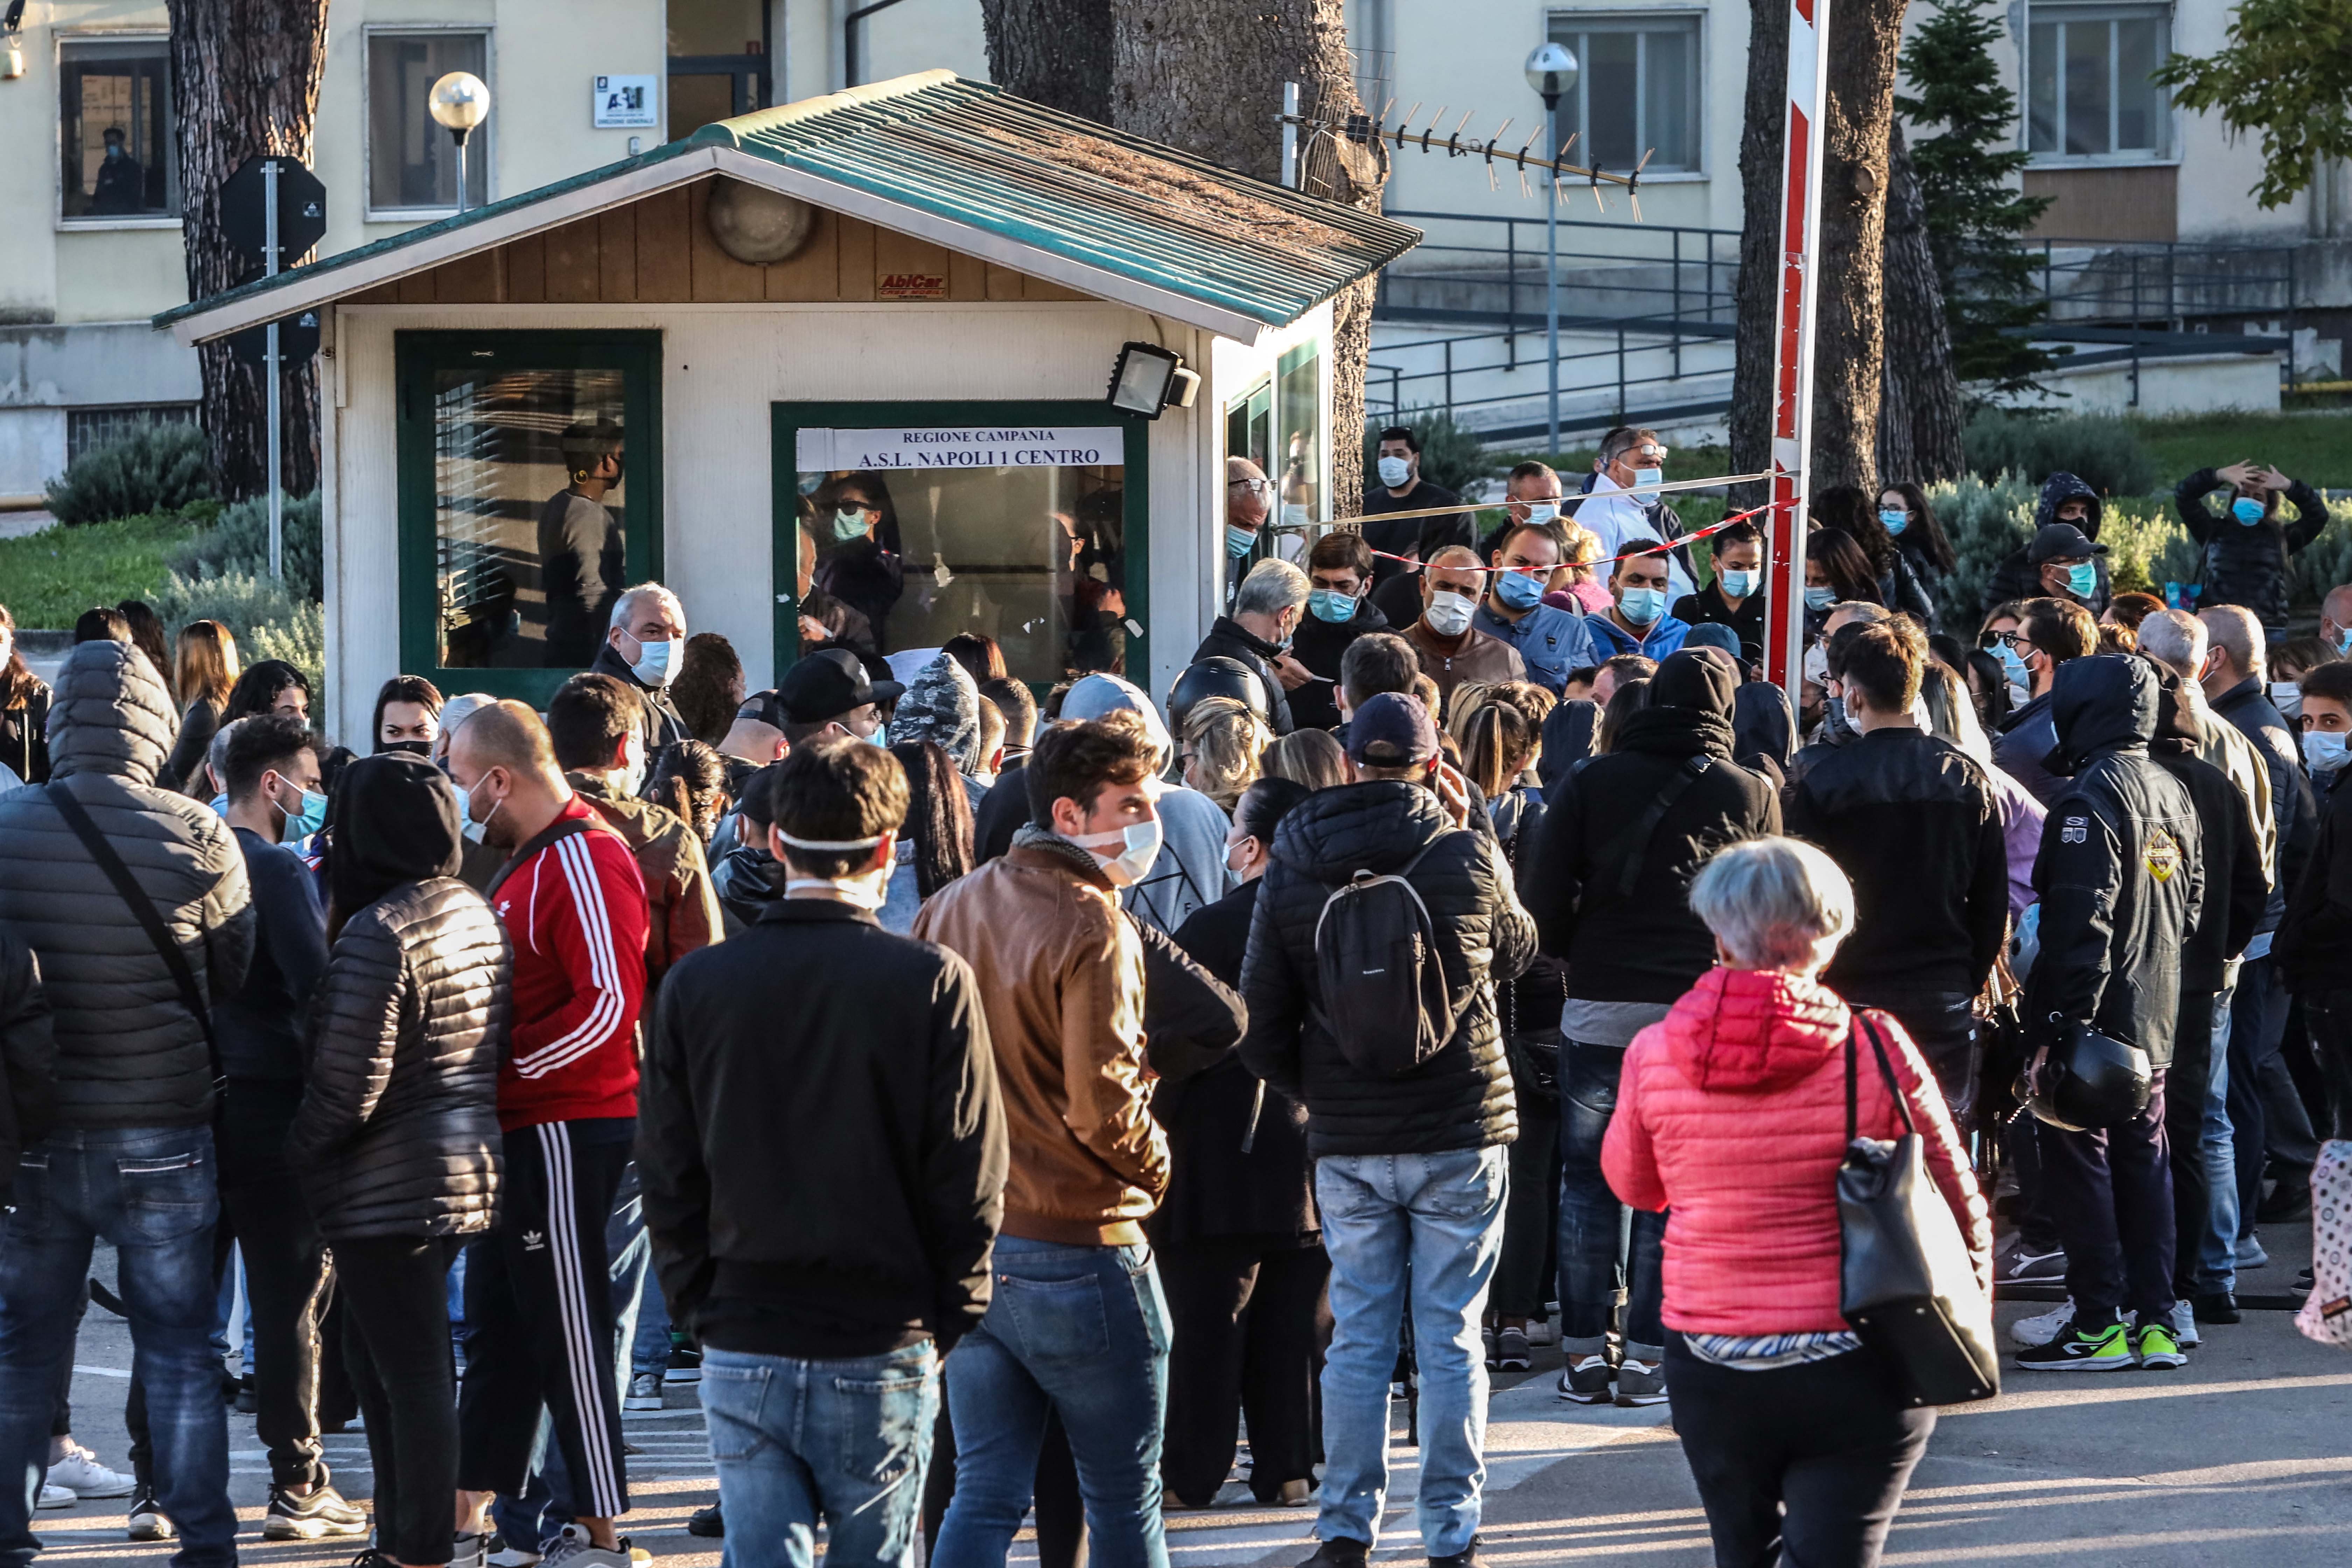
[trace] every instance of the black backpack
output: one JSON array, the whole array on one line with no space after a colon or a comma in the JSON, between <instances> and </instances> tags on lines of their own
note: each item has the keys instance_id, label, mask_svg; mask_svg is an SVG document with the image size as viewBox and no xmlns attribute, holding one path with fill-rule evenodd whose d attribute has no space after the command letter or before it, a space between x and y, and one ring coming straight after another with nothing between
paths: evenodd
<instances>
[{"instance_id":1,"label":"black backpack","mask_svg":"<svg viewBox=\"0 0 2352 1568\"><path fill-rule=\"evenodd\" d=\"M1454 835L1442 832L1395 874L1360 870L1328 896L1315 929L1314 944L1324 1023L1350 1065L1371 1077L1393 1077L1413 1070L1442 1049L1454 1032L1457 1016L1443 970L1433 920L1409 878L1427 853Z\"/></svg>"}]
</instances>

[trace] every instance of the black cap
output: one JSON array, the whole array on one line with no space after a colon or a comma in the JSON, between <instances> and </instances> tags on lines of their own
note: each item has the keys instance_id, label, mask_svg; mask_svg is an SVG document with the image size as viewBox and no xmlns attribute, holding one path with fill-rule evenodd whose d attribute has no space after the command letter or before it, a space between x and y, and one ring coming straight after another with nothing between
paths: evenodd
<instances>
[{"instance_id":1,"label":"black cap","mask_svg":"<svg viewBox=\"0 0 2352 1568\"><path fill-rule=\"evenodd\" d=\"M734 716L739 720L750 720L781 729L784 721L776 689L771 688L749 695L739 706Z\"/></svg>"},{"instance_id":2,"label":"black cap","mask_svg":"<svg viewBox=\"0 0 2352 1568\"><path fill-rule=\"evenodd\" d=\"M2107 547L2095 542L2076 525L2066 522L2053 522L2041 526L2027 550L2028 564L2039 565L2053 559L2103 555L2107 553Z\"/></svg>"},{"instance_id":3,"label":"black cap","mask_svg":"<svg viewBox=\"0 0 2352 1568\"><path fill-rule=\"evenodd\" d=\"M1348 732L1347 753L1359 765L1400 767L1423 764L1440 752L1440 741L1427 710L1416 696L1381 692L1352 710Z\"/></svg>"},{"instance_id":4,"label":"black cap","mask_svg":"<svg viewBox=\"0 0 2352 1568\"><path fill-rule=\"evenodd\" d=\"M894 701L904 693L905 686L893 680L873 681L854 654L837 647L811 654L792 666L775 690L775 705L784 721L795 724L824 723L867 704Z\"/></svg>"}]
</instances>

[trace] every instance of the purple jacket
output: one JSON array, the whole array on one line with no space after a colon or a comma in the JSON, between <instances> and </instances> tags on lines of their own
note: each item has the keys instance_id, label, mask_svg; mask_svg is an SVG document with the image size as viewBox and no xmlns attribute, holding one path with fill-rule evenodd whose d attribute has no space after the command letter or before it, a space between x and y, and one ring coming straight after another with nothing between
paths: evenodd
<instances>
[{"instance_id":1,"label":"purple jacket","mask_svg":"<svg viewBox=\"0 0 2352 1568\"><path fill-rule=\"evenodd\" d=\"M2029 790L1999 766L1988 766L1986 770L1995 787L2008 858L2009 905L2013 921L2036 900L2031 880L2047 809Z\"/></svg>"}]
</instances>

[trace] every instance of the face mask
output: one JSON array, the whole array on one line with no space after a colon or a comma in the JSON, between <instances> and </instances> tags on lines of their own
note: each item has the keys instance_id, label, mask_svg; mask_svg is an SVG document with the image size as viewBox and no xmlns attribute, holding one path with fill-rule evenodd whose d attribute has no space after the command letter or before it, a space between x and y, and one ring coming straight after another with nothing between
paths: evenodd
<instances>
[{"instance_id":1,"label":"face mask","mask_svg":"<svg viewBox=\"0 0 2352 1568\"><path fill-rule=\"evenodd\" d=\"M1446 590L1434 592L1423 616L1434 633L1446 637L1459 637L1470 627L1475 602L1468 595Z\"/></svg>"},{"instance_id":2,"label":"face mask","mask_svg":"<svg viewBox=\"0 0 2352 1568\"><path fill-rule=\"evenodd\" d=\"M1255 542L1256 535L1255 530L1231 525L1225 527L1225 545L1228 557L1236 559L1248 553Z\"/></svg>"},{"instance_id":3,"label":"face mask","mask_svg":"<svg viewBox=\"0 0 2352 1568\"><path fill-rule=\"evenodd\" d=\"M1639 498L1645 500L1654 499L1657 493L1657 488L1663 481L1663 470L1657 468L1635 468L1633 474L1633 482L1632 488L1633 493Z\"/></svg>"},{"instance_id":4,"label":"face mask","mask_svg":"<svg viewBox=\"0 0 2352 1568\"><path fill-rule=\"evenodd\" d=\"M1528 522L1535 524L1545 524L1556 520L1561 515L1558 502L1550 500L1528 502Z\"/></svg>"},{"instance_id":5,"label":"face mask","mask_svg":"<svg viewBox=\"0 0 2352 1568\"><path fill-rule=\"evenodd\" d=\"M1883 510L1878 513L1882 524L1890 536L1900 536L1908 526L1909 515L1906 511L1893 510Z\"/></svg>"},{"instance_id":6,"label":"face mask","mask_svg":"<svg viewBox=\"0 0 2352 1568\"><path fill-rule=\"evenodd\" d=\"M1754 595L1759 586L1762 574L1760 570L1727 570L1719 573L1719 587L1722 594L1732 598L1744 599Z\"/></svg>"},{"instance_id":7,"label":"face mask","mask_svg":"<svg viewBox=\"0 0 2352 1568\"><path fill-rule=\"evenodd\" d=\"M646 761L641 745L627 751L627 760L624 764L620 793L625 798L635 798L641 794L646 770Z\"/></svg>"},{"instance_id":8,"label":"face mask","mask_svg":"<svg viewBox=\"0 0 2352 1568\"><path fill-rule=\"evenodd\" d=\"M1311 592L1308 602L1310 612L1318 618L1330 624L1342 625L1351 621L1358 613L1359 602L1353 595L1335 590L1318 589Z\"/></svg>"},{"instance_id":9,"label":"face mask","mask_svg":"<svg viewBox=\"0 0 2352 1568\"><path fill-rule=\"evenodd\" d=\"M674 677L674 655L678 644L673 640L642 640L640 644L641 655L631 666L632 674L646 687L665 689Z\"/></svg>"},{"instance_id":10,"label":"face mask","mask_svg":"<svg viewBox=\"0 0 2352 1568\"><path fill-rule=\"evenodd\" d=\"M2347 754L2347 734L2312 730L2304 731L2301 738L2304 754L2310 770L2315 773L2334 773L2346 764Z\"/></svg>"},{"instance_id":11,"label":"face mask","mask_svg":"<svg viewBox=\"0 0 2352 1568\"><path fill-rule=\"evenodd\" d=\"M488 824L503 802L494 802L486 815L478 822L473 816L473 799L470 789L459 785L457 791L460 811L462 834L466 839L478 844L485 843ZM478 779L476 787L479 787L483 781Z\"/></svg>"},{"instance_id":12,"label":"face mask","mask_svg":"<svg viewBox=\"0 0 2352 1568\"><path fill-rule=\"evenodd\" d=\"M1627 622L1639 626L1648 626L1655 622L1664 614L1666 607L1666 595L1663 590L1648 587L1628 587L1622 591L1619 605L1620 612Z\"/></svg>"},{"instance_id":13,"label":"face mask","mask_svg":"<svg viewBox=\"0 0 2352 1568\"><path fill-rule=\"evenodd\" d=\"M845 542L864 537L867 531L865 513L860 510L845 509L837 510L833 526L835 540Z\"/></svg>"},{"instance_id":14,"label":"face mask","mask_svg":"<svg viewBox=\"0 0 2352 1568\"><path fill-rule=\"evenodd\" d=\"M878 725L874 733L867 737L868 742L876 746L887 749L889 743L887 736L887 724Z\"/></svg>"},{"instance_id":15,"label":"face mask","mask_svg":"<svg viewBox=\"0 0 2352 1568\"><path fill-rule=\"evenodd\" d=\"M2334 646L2338 653L2347 658L2352 658L2352 627L2341 628L2334 641Z\"/></svg>"},{"instance_id":16,"label":"face mask","mask_svg":"<svg viewBox=\"0 0 2352 1568\"><path fill-rule=\"evenodd\" d=\"M788 894L803 889L821 889L829 891L842 901L870 911L879 910L887 900L887 874L877 874L868 878L835 879L798 878L784 879L783 890Z\"/></svg>"},{"instance_id":17,"label":"face mask","mask_svg":"<svg viewBox=\"0 0 2352 1568\"><path fill-rule=\"evenodd\" d=\"M402 740L380 743L376 748L376 754L407 754L427 759L431 757L432 742L419 740Z\"/></svg>"},{"instance_id":18,"label":"face mask","mask_svg":"<svg viewBox=\"0 0 2352 1568\"><path fill-rule=\"evenodd\" d=\"M281 804L278 806L285 817L284 837L288 843L311 837L323 828L329 798L323 794L300 789L300 805L298 811L288 811Z\"/></svg>"},{"instance_id":19,"label":"face mask","mask_svg":"<svg viewBox=\"0 0 2352 1568\"><path fill-rule=\"evenodd\" d=\"M2031 672L2019 653L2006 642L1996 643L1992 650L2002 667L2004 674L2011 685L2031 687Z\"/></svg>"},{"instance_id":20,"label":"face mask","mask_svg":"<svg viewBox=\"0 0 2352 1568\"><path fill-rule=\"evenodd\" d=\"M1162 826L1156 818L1130 825L1125 828L1076 837L1071 841L1089 851L1113 886L1123 889L1137 884L1148 874L1162 847ZM1122 847L1117 855L1106 855L1099 847L1115 846Z\"/></svg>"},{"instance_id":21,"label":"face mask","mask_svg":"<svg viewBox=\"0 0 2352 1568\"><path fill-rule=\"evenodd\" d=\"M1391 489L1402 488L1412 474L1410 461L1403 458L1387 456L1378 458L1376 468L1382 484Z\"/></svg>"},{"instance_id":22,"label":"face mask","mask_svg":"<svg viewBox=\"0 0 2352 1568\"><path fill-rule=\"evenodd\" d=\"M2271 682L2270 692L2273 703L2283 715L2292 720L2299 718L2301 711L2301 695L2298 682Z\"/></svg>"},{"instance_id":23,"label":"face mask","mask_svg":"<svg viewBox=\"0 0 2352 1568\"><path fill-rule=\"evenodd\" d=\"M1804 592L1804 598L1808 608L1818 611L1830 609L1838 602L1835 589L1823 585L1809 585Z\"/></svg>"},{"instance_id":24,"label":"face mask","mask_svg":"<svg viewBox=\"0 0 2352 1568\"><path fill-rule=\"evenodd\" d=\"M1816 642L1807 651L1801 666L1803 680L1816 686L1825 686L1827 679L1826 649Z\"/></svg>"},{"instance_id":25,"label":"face mask","mask_svg":"<svg viewBox=\"0 0 2352 1568\"><path fill-rule=\"evenodd\" d=\"M2088 599L2095 591L2097 579L2095 566L2087 562L2071 566L2067 570L2068 589L2076 598Z\"/></svg>"},{"instance_id":26,"label":"face mask","mask_svg":"<svg viewBox=\"0 0 2352 1568\"><path fill-rule=\"evenodd\" d=\"M2246 497L2239 497L2232 501L2231 510L2235 520L2242 525L2251 527L2262 522L2266 509L2261 501Z\"/></svg>"},{"instance_id":27,"label":"face mask","mask_svg":"<svg viewBox=\"0 0 2352 1568\"><path fill-rule=\"evenodd\" d=\"M1543 579L1523 572L1506 572L1497 576L1495 585L1496 595L1504 605L1517 611L1530 610L1540 603L1544 588Z\"/></svg>"}]
</instances>

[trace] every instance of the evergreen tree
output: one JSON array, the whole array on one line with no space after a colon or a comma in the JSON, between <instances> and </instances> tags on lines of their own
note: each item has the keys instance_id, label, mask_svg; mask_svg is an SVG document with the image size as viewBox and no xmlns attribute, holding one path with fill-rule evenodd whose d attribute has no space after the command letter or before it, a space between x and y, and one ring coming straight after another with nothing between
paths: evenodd
<instances>
[{"instance_id":1,"label":"evergreen tree","mask_svg":"<svg viewBox=\"0 0 2352 1568\"><path fill-rule=\"evenodd\" d=\"M1897 94L1895 107L1914 126L1937 132L1910 142L1948 322L1956 373L1962 383L1988 383L2003 393L2032 390L2055 358L2024 335L2047 317L2047 303L2033 287L2032 258L2018 240L2049 204L2049 198L2023 196L2011 182L2030 159L2015 143L2016 101L1989 48L2003 26L1984 0L1935 0L1935 11L1905 45L1899 63L1917 96Z\"/></svg>"}]
</instances>

